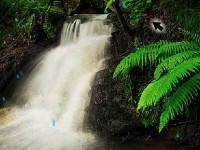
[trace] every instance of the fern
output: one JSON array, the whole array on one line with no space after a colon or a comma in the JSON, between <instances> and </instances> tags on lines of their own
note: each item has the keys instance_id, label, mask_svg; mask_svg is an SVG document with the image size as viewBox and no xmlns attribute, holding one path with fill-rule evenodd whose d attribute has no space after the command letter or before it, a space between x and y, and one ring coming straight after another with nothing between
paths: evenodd
<instances>
[{"instance_id":1,"label":"fern","mask_svg":"<svg viewBox=\"0 0 200 150\"><path fill-rule=\"evenodd\" d=\"M52 6L58 7L61 8L62 6L62 1L60 0L55 0L52 2Z\"/></svg>"},{"instance_id":2,"label":"fern","mask_svg":"<svg viewBox=\"0 0 200 150\"><path fill-rule=\"evenodd\" d=\"M159 49L161 45L169 43L170 42L166 41L161 40L161 41L151 44L148 45L140 48L137 48L135 53L132 53L123 59L120 63L115 70L113 77L115 78L116 77L121 76L125 78L127 78L129 73L130 73L131 69L135 66L139 66L143 68L145 66L150 63L151 65L154 61L155 62L156 55L155 50Z\"/></svg>"},{"instance_id":3,"label":"fern","mask_svg":"<svg viewBox=\"0 0 200 150\"><path fill-rule=\"evenodd\" d=\"M106 6L104 12L107 12L107 8L108 10L112 5L114 1L115 0L105 0Z\"/></svg>"},{"instance_id":4,"label":"fern","mask_svg":"<svg viewBox=\"0 0 200 150\"><path fill-rule=\"evenodd\" d=\"M172 55L177 54L177 53L191 50L199 50L199 46L195 44L188 41L182 41L180 42L174 42L167 44L163 45L159 50L158 49L160 57L164 57L165 58Z\"/></svg>"},{"instance_id":5,"label":"fern","mask_svg":"<svg viewBox=\"0 0 200 150\"><path fill-rule=\"evenodd\" d=\"M144 110L147 108L156 104L166 95L173 91L174 87L175 89L179 83L184 79L190 76L192 72L193 73L198 73L200 70L200 57L196 57L198 58L193 58L181 64L176 67L170 72L166 75L161 78L157 81L154 81L148 85L146 89L143 92L139 101L137 109L140 110L140 109Z\"/></svg>"},{"instance_id":6,"label":"fern","mask_svg":"<svg viewBox=\"0 0 200 150\"><path fill-rule=\"evenodd\" d=\"M43 29L47 36L47 38L50 38L48 39L55 37L55 34L56 30L55 29L50 22L48 17L45 17L45 20L43 24Z\"/></svg>"},{"instance_id":7,"label":"fern","mask_svg":"<svg viewBox=\"0 0 200 150\"><path fill-rule=\"evenodd\" d=\"M47 13L52 14L63 15L64 14L64 10L56 6L50 6L48 10L47 9Z\"/></svg>"},{"instance_id":8,"label":"fern","mask_svg":"<svg viewBox=\"0 0 200 150\"><path fill-rule=\"evenodd\" d=\"M64 13L63 9L62 2L61 0L50 0L52 1L46 0L37 0L39 1L33 0L1 0L0 3L0 12L0 16L4 16L5 14L11 18L9 22L10 22L13 27L15 27L15 31L24 33L27 37L31 36L32 37L36 37L38 31L36 30L35 25L39 24L38 25L43 27L43 29L47 29L47 26L49 29L43 31L46 32L51 31L53 30L49 30L51 28L56 24L49 20L47 23L45 19L48 17L52 17L49 15L63 15ZM47 35L48 35L52 33L47 33ZM0 23L1 24L3 24L3 22Z\"/></svg>"},{"instance_id":9,"label":"fern","mask_svg":"<svg viewBox=\"0 0 200 150\"><path fill-rule=\"evenodd\" d=\"M147 65L149 64L151 65L161 61L169 56L173 55L177 53L192 50L198 50L199 48L199 46L193 43L187 41L175 42L161 41L156 43L155 43L148 46L145 46L141 48L137 49L135 53L132 53L123 59L120 63L116 68L113 76L114 78L120 76L126 79L128 76L133 67L138 66L142 68Z\"/></svg>"},{"instance_id":10,"label":"fern","mask_svg":"<svg viewBox=\"0 0 200 150\"><path fill-rule=\"evenodd\" d=\"M199 25L200 19L200 13L199 9L191 9L185 8L187 9L183 9L177 12L176 19L180 26L180 27L186 29L184 30L189 30L191 32L196 33L200 33L200 23Z\"/></svg>"},{"instance_id":11,"label":"fern","mask_svg":"<svg viewBox=\"0 0 200 150\"><path fill-rule=\"evenodd\" d=\"M200 46L198 41L199 35L195 34L192 34L188 31L184 30L184 34L187 35L193 39L192 41L182 41L178 42L162 41L155 43L136 49L136 52L132 53L123 59L117 67L114 73L113 77L119 77L128 78L130 72L136 65L142 68L148 65L157 65L156 69L154 73L154 79L144 90L141 95L137 108L137 110L143 112L148 109L152 107L157 107L160 102L164 103L163 108L163 112L161 113L160 120L159 131L160 133L170 120L175 119L175 117L183 112L184 108L192 102L197 95L200 89Z\"/></svg>"},{"instance_id":12,"label":"fern","mask_svg":"<svg viewBox=\"0 0 200 150\"><path fill-rule=\"evenodd\" d=\"M200 56L200 52L198 51L187 51L179 53L175 55L173 55L173 56L166 59L157 66L155 71L154 74L154 79L156 80L160 79L161 75L162 75L167 72L168 72L172 69L176 67L178 65L191 58L195 57Z\"/></svg>"},{"instance_id":13,"label":"fern","mask_svg":"<svg viewBox=\"0 0 200 150\"><path fill-rule=\"evenodd\" d=\"M179 28L180 32L181 32L190 39L199 43L200 41L200 35L196 33L191 33L190 31L183 29Z\"/></svg>"},{"instance_id":14,"label":"fern","mask_svg":"<svg viewBox=\"0 0 200 150\"><path fill-rule=\"evenodd\" d=\"M159 132L163 131L162 130L167 124L170 120L175 119L175 117L183 112L184 108L188 106L198 94L198 93L200 90L200 73L197 74L187 81L182 85L181 86L173 95L173 96L169 98L167 103L166 104L164 108L165 108L161 115L160 119Z\"/></svg>"},{"instance_id":15,"label":"fern","mask_svg":"<svg viewBox=\"0 0 200 150\"><path fill-rule=\"evenodd\" d=\"M130 23L133 25L137 25L144 16L146 16L146 12L145 11L146 9L151 7L152 5L152 0L140 0L136 1L130 0L122 0L118 1L112 0L104 0L106 7L105 5L105 9L104 12L107 13L108 8L112 10L113 10L112 7L113 2L118 2L117 6L118 4L124 12L128 13L129 19L130 19Z\"/></svg>"}]
</instances>

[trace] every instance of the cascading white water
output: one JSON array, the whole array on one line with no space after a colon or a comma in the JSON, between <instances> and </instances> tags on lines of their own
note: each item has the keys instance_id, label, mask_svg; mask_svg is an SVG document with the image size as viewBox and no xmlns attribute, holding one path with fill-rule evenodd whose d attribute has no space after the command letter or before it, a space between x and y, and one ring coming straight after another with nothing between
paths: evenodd
<instances>
[{"instance_id":1,"label":"cascading white water","mask_svg":"<svg viewBox=\"0 0 200 150\"><path fill-rule=\"evenodd\" d=\"M102 68L103 64L105 49L109 43L109 39L111 35L111 26L107 25L104 25L103 20L107 17L104 15L100 15L96 16L91 16L90 20L84 23L79 20L76 20L72 23L65 23L63 29L61 37L61 41L59 46L47 52L42 59L31 73L25 83L18 87L17 96L18 101L25 100L25 105L22 107L15 107L12 112L16 119L7 124L0 127L0 149L3 150L89 150L88 145L93 144L96 140L94 135L92 133L84 132L82 128L83 124L85 108L88 106L90 98L89 92L96 72Z\"/></svg>"}]
</instances>

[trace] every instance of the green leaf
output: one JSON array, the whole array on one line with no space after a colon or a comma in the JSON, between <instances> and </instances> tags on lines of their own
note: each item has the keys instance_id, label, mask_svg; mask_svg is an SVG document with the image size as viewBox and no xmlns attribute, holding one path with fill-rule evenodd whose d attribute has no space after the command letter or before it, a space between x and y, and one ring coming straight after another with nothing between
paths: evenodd
<instances>
[{"instance_id":1,"label":"green leaf","mask_svg":"<svg viewBox=\"0 0 200 150\"><path fill-rule=\"evenodd\" d=\"M193 58L188 60L181 64L176 67L167 74L159 79L158 81L154 81L148 85L142 93L141 97L138 104L137 110L144 110L149 107L152 106L156 105L159 101L160 102L163 97L172 92L182 80L192 75L190 74L192 73L196 73L200 71L200 57L196 57L198 58Z\"/></svg>"},{"instance_id":2,"label":"green leaf","mask_svg":"<svg viewBox=\"0 0 200 150\"><path fill-rule=\"evenodd\" d=\"M194 57L199 57L200 51L184 51L186 52L182 52L172 56L166 59L157 66L155 71L154 74L154 79L156 80L160 79L161 75L163 75L163 74L168 72L172 69L174 68L181 63L182 63L187 60Z\"/></svg>"},{"instance_id":3,"label":"green leaf","mask_svg":"<svg viewBox=\"0 0 200 150\"><path fill-rule=\"evenodd\" d=\"M159 132L161 132L165 126L166 126L169 121L175 119L176 116L181 114L183 112L184 108L185 107L186 107L193 101L196 96L197 98L198 93L200 90L200 73L197 74L193 76L179 87L177 91L172 96L168 98L168 101L165 106L160 118Z\"/></svg>"}]
</instances>

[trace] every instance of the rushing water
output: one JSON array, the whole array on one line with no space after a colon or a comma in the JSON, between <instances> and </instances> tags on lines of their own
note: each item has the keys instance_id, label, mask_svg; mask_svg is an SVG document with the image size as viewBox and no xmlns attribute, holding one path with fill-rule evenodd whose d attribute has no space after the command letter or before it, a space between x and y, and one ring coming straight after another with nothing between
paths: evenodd
<instances>
[{"instance_id":1,"label":"rushing water","mask_svg":"<svg viewBox=\"0 0 200 150\"><path fill-rule=\"evenodd\" d=\"M90 98L89 93L95 73L103 67L103 63L105 51L109 43L109 39L111 35L111 26L103 24L103 22L106 17L105 15L100 15L96 16L92 16L91 19L83 23L78 19L73 22L64 24L59 46L45 53L41 60L30 74L26 81L19 86L16 91L17 98L15 106L11 112L15 119L5 125L0 126L0 149L3 150L87 150L88 146L96 142L95 136L91 133L83 131L83 124L85 108L88 106Z\"/></svg>"}]
</instances>

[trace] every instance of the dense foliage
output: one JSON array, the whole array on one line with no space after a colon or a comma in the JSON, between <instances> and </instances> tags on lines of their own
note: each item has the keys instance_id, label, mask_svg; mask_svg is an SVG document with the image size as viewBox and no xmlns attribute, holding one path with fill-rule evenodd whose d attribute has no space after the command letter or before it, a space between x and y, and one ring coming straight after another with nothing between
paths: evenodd
<instances>
[{"instance_id":1,"label":"dense foliage","mask_svg":"<svg viewBox=\"0 0 200 150\"><path fill-rule=\"evenodd\" d=\"M36 39L39 35L38 28L42 28L40 29L46 34L47 38L51 38L55 36L55 30L53 23L50 18L52 16L65 14L62 8L62 4L61 0L37 0L39 1L31 0L1 0L0 3L0 33L1 37L5 37L3 36L8 32L13 32L17 33L24 34L26 35L28 39L32 40Z\"/></svg>"},{"instance_id":2,"label":"dense foliage","mask_svg":"<svg viewBox=\"0 0 200 150\"><path fill-rule=\"evenodd\" d=\"M198 2L190 1L184 3L180 0L178 1L162 1L158 4L157 2L157 10L165 8L171 13L176 11L177 15L171 18L171 22L173 19L177 21L175 26L179 27L179 33L183 37L177 41L161 40L148 45L137 48L134 52L125 57L116 68L113 77L121 77L124 79L129 79L132 72L133 68L138 67L142 69L148 69L151 73L153 69L154 71L153 80L148 85L141 93L137 108L138 111L144 114L149 111L151 113L153 109L154 114L150 114L149 119L153 116L158 113L159 119L159 131L160 133L170 120L174 120L178 115L183 114L184 110L193 102L197 99L200 88L200 72L199 68L200 62L200 23L199 25L200 17L198 5ZM152 9L153 9L155 3L148 1ZM137 3L144 3L141 1L131 1L132 4ZM147 13L146 9L141 5L143 9L144 14ZM130 17L130 19L133 23L132 19L136 19ZM143 15L139 17L140 21ZM136 8L137 11L142 9ZM137 18L135 23L138 23ZM145 123L146 125L151 124L149 123ZM172 5L176 7L171 8ZM154 119L158 119L156 116ZM155 70L152 68L156 67ZM137 16L135 12L135 16Z\"/></svg>"},{"instance_id":3,"label":"dense foliage","mask_svg":"<svg viewBox=\"0 0 200 150\"><path fill-rule=\"evenodd\" d=\"M114 77L121 76L127 79L133 67L138 66L142 68L148 65L155 65L157 66L154 73L154 79L144 90L141 95L138 105L137 109L143 111L157 104L162 100L164 101L163 107L163 111L160 117L159 133L163 129L170 120L175 119L175 117L183 112L184 108L188 106L198 95L200 88L200 45L199 40L200 36L196 34L191 34L192 41L170 42L172 41L162 41L146 46L139 48L133 53L128 56L122 60L115 70ZM188 30L183 32L188 35Z\"/></svg>"},{"instance_id":4,"label":"dense foliage","mask_svg":"<svg viewBox=\"0 0 200 150\"><path fill-rule=\"evenodd\" d=\"M137 25L142 17L146 16L145 10L151 6L152 6L152 1L150 0L141 0L137 1L129 0L122 0L119 2L118 0L118 2L114 0L105 0L106 4L105 12L106 10L106 13L109 8L112 10L113 10L112 7L114 2L117 2L119 6L120 4L122 11L123 9L124 14L122 15L125 15L127 13L130 19L130 23L133 25Z\"/></svg>"}]
</instances>

